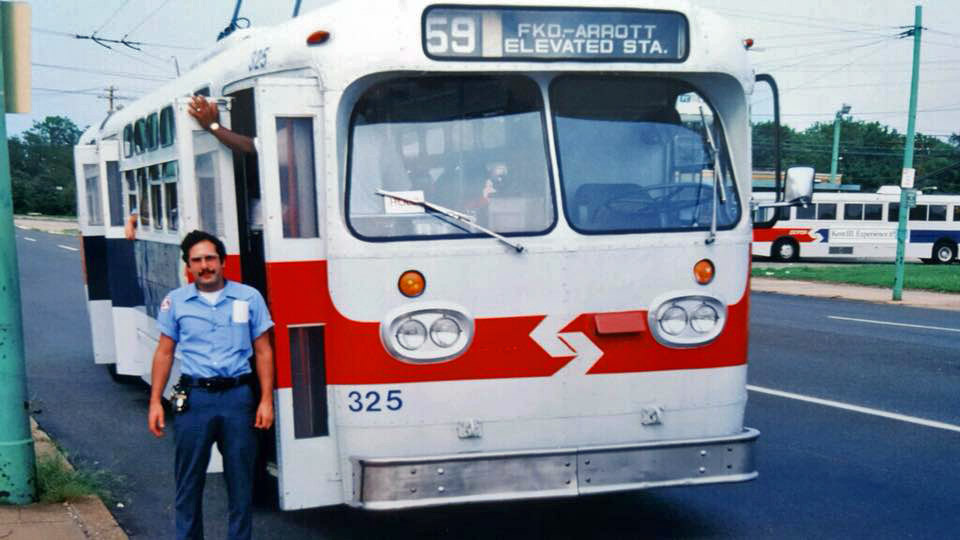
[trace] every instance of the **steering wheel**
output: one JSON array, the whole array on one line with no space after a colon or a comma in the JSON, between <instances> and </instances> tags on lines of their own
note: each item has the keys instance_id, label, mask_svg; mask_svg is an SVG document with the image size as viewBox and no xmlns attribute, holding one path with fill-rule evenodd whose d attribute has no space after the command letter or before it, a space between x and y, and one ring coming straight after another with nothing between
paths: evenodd
<instances>
[{"instance_id":1,"label":"steering wheel","mask_svg":"<svg viewBox=\"0 0 960 540\"><path fill-rule=\"evenodd\" d=\"M657 184L643 187L638 186L635 190L608 198L604 203L598 206L594 212L593 220L596 221L602 211L615 215L626 216L643 219L656 218L660 226L675 222L679 226L679 219L670 219L674 215L685 209L697 207L707 200L711 185L691 182ZM679 197L690 190L699 190L707 193L692 191L693 198Z\"/></svg>"}]
</instances>

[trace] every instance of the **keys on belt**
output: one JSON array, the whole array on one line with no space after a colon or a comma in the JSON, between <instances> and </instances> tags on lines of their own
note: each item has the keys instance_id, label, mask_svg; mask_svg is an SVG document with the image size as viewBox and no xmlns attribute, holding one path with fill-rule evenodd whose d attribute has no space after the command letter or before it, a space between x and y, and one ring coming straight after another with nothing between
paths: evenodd
<instances>
[{"instance_id":1,"label":"keys on belt","mask_svg":"<svg viewBox=\"0 0 960 540\"><path fill-rule=\"evenodd\" d=\"M236 377L221 377L199 378L186 375L181 375L180 384L186 386L201 388L212 390L224 390L243 385L250 384L253 380L253 373L249 373Z\"/></svg>"}]
</instances>

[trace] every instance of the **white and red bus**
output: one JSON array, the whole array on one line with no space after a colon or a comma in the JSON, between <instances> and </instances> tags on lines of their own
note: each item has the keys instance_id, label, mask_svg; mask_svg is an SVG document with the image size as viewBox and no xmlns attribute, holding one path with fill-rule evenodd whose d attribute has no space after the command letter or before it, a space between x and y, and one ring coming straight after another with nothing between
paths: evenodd
<instances>
[{"instance_id":1,"label":"white and red bus","mask_svg":"<svg viewBox=\"0 0 960 540\"><path fill-rule=\"evenodd\" d=\"M900 190L899 186L883 186L876 192L815 192L811 204L804 206L760 209L754 219L765 223L754 227L753 255L783 261L795 261L801 257L824 259L863 259L894 260L896 256ZM908 209L905 257L929 263L946 264L956 261L960 239L960 195L918 193L916 205ZM753 199L761 204L775 200L773 192L756 192Z\"/></svg>"},{"instance_id":2,"label":"white and red bus","mask_svg":"<svg viewBox=\"0 0 960 540\"><path fill-rule=\"evenodd\" d=\"M239 30L205 53L192 69L87 131L76 149L78 196L96 360L123 375L146 377L158 334L155 317L165 292L187 282L177 246L184 233L199 227L219 235L228 247L227 277L259 288L267 298L275 323L277 443L267 450L283 510L344 504L373 509L573 495L683 485L746 481L757 476L752 452L758 431L745 427L751 162L749 100L756 81L740 36L719 17L683 2L558 2L551 3L379 1L357 6L343 0L273 28ZM186 114L187 98L197 92L220 104L222 125L256 138L256 155L233 154ZM123 217L135 207L140 211L137 240L123 239Z\"/></svg>"}]
</instances>

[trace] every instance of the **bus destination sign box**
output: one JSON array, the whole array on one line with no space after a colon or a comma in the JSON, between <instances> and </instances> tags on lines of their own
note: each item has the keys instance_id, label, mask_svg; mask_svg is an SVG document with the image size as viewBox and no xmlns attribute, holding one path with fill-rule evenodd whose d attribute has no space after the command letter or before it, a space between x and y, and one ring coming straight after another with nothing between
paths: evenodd
<instances>
[{"instance_id":1,"label":"bus destination sign box","mask_svg":"<svg viewBox=\"0 0 960 540\"><path fill-rule=\"evenodd\" d=\"M680 62L685 60L688 52L688 22L682 14L668 11L631 10L504 8L474 8L435 6L425 10L423 21L423 49L428 57L439 60L470 60L597 61Z\"/></svg>"}]
</instances>

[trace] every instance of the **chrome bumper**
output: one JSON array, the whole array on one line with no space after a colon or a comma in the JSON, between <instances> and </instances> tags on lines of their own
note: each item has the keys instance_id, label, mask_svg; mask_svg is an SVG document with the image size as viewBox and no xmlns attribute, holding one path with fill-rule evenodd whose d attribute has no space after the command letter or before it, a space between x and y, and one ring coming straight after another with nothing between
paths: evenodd
<instances>
[{"instance_id":1,"label":"chrome bumper","mask_svg":"<svg viewBox=\"0 0 960 540\"><path fill-rule=\"evenodd\" d=\"M560 497L671 486L748 481L757 477L753 456L753 445L760 433L754 429L746 428L740 435L725 437L620 445L517 452L481 453L401 458L353 458L353 506L374 510L396 509L473 502Z\"/></svg>"}]
</instances>

